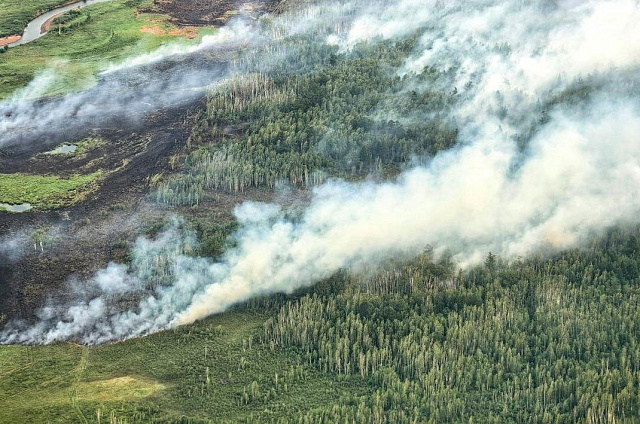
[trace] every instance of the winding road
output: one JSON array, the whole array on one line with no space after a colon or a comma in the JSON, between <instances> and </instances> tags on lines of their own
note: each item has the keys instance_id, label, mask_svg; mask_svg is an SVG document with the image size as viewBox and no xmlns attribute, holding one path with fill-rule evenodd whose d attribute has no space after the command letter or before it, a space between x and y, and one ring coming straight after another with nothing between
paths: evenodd
<instances>
[{"instance_id":1,"label":"winding road","mask_svg":"<svg viewBox=\"0 0 640 424\"><path fill-rule=\"evenodd\" d=\"M57 16L72 10L78 9L97 3L105 2L111 0L85 0L73 3L54 9L39 16L30 22L28 24L24 30L20 39L12 43L8 44L8 47L14 47L32 42L49 32L44 30L44 26L47 21Z\"/></svg>"}]
</instances>

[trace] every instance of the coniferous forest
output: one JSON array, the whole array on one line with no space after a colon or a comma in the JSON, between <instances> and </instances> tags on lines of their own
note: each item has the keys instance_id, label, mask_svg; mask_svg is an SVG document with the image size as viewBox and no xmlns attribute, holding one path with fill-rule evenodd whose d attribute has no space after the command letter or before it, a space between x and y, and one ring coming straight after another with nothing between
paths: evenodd
<instances>
[{"instance_id":1,"label":"coniferous forest","mask_svg":"<svg viewBox=\"0 0 640 424\"><path fill-rule=\"evenodd\" d=\"M639 5L626 0L571 2L363 0L329 2L312 0L271 1L113 0L51 17L49 34L32 43L0 49L0 336L0 423L297 423L301 424L506 423L640 423L640 150ZM23 20L61 6L53 0L41 2L39 10L10 1L3 7Z\"/></svg>"}]
</instances>

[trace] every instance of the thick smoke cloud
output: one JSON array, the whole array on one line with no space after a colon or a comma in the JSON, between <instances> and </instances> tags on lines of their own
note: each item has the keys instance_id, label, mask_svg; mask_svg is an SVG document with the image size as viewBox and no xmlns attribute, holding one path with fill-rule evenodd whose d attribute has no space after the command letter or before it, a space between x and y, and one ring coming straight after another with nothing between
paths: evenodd
<instances>
[{"instance_id":1,"label":"thick smoke cloud","mask_svg":"<svg viewBox=\"0 0 640 424\"><path fill-rule=\"evenodd\" d=\"M373 264L390 257L412 257L431 245L437 253L449 252L462 267L478 264L491 250L508 258L578 246L590 237L615 224L637 224L640 209L640 109L637 100L626 96L616 83L635 72L640 55L639 4L630 0L594 2L559 2L483 1L463 2L401 0L376 4L354 3L311 8L307 15L326 22L327 16L342 17L325 40L346 52L357 49L359 43L419 35L419 47L396 73L406 76L408 90L429 88L416 86L413 78L427 67L452 70L459 98L450 118L460 125L461 147L440 153L427 164L404 172L397 180L385 183L332 181L315 189L309 205L294 219L276 205L248 203L235 210L239 226L234 246L217 262L191 256L196 241L178 222L154 241L140 239L134 253L134 263L128 268L114 263L96 276L81 301L71 306L44 308L35 327L13 322L0 335L3 343L42 343L71 338L90 343L126 338L192 322L260 294L291 292L327 277L342 268ZM598 78L598 87L587 104L569 107L552 102L580 78ZM282 27L294 33L314 28L313 23L290 20ZM141 295L143 299L132 307L123 309L123 297ZM518 141L522 134L529 134L525 150ZM543 106L547 112L542 126L539 115Z\"/></svg>"},{"instance_id":2,"label":"thick smoke cloud","mask_svg":"<svg viewBox=\"0 0 640 424\"><path fill-rule=\"evenodd\" d=\"M490 250L511 257L524 255L543 249L559 249L576 246L591 234L618 223L625 223L640 212L640 144L636 141L640 126L640 110L628 103L593 104L588 115L557 113L549 126L532 140L529 159L513 174L512 167L519 156L514 144L503 134L491 132L480 135L481 139L461 149L438 155L429 166L408 171L396 182L382 184L333 182L317 189L314 198L298 223L284 219L279 211L256 205L246 206L238 211L238 218L245 231L239 237L239 247L228 255L225 262L215 266L224 267L223 275L196 297L187 310L179 314L177 323L184 324L223 310L232 304L262 293L288 292L313 283L344 267L375 262L383 258L418 254L428 246L452 252L461 265L478 263Z\"/></svg>"}]
</instances>

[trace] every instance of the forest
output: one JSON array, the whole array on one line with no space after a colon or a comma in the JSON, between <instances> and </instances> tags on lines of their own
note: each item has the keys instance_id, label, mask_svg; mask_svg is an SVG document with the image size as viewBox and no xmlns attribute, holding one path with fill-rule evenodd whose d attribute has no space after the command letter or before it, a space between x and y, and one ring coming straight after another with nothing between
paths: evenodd
<instances>
[{"instance_id":1,"label":"forest","mask_svg":"<svg viewBox=\"0 0 640 424\"><path fill-rule=\"evenodd\" d=\"M329 423L338 422L378 423L453 422L609 423L638 421L640 395L639 362L639 229L633 227L613 228L583 249L570 250L548 257L542 254L514 260L489 253L483 265L464 272L450 255L435 255L429 247L415 260L386 262L363 274L346 270L296 295L252 301L240 308L275 310L256 337L272 351L295 351L308 366L340 378L362 379L370 393L347 396L330 406L271 422ZM274 189L279 183L307 189L336 176L348 179L392 178L408 165L456 146L458 129L447 113L469 87L453 87L451 73L432 68L418 75L401 77L389 71L398 67L416 47L416 38L410 37L402 42L381 42L341 55L336 49L302 39L294 41L297 62L273 66L262 73L250 58L243 66L249 71L213 89L188 141L189 152L175 159L183 162L182 172L157 186L156 200L171 205L196 206L212 191L240 192L257 188ZM584 105L600 86L598 75L574 81L567 89L538 104L526 130L517 136L521 149L550 120L547 111L557 105ZM276 379L266 385L253 381L239 393L239 404L267 405L288 389ZM408 79L425 90L407 90ZM261 413L247 422L263 422L265 417Z\"/></svg>"},{"instance_id":2,"label":"forest","mask_svg":"<svg viewBox=\"0 0 640 424\"><path fill-rule=\"evenodd\" d=\"M417 2L345 2L317 11L317 1L282 2L252 24L253 34L224 53L192 47L208 34L228 34L209 28L181 46L189 52L123 69L128 84L150 69L171 73L170 61L205 67L225 61L225 73L185 106L168 105L128 121L118 116L109 132L93 126L75 145L79 151L62 156L30 155L25 163L42 166L44 175L0 171L0 193L10 205L27 202L50 221L25 218L29 259L55 271L60 284L49 290L40 280L12 293L19 293L18 312L0 309L0 422L158 423L357 423L378 424L427 423L640 423L640 231L636 187L640 154L634 143L640 121L625 101L636 104L640 88L635 62L573 69L570 49L545 50L555 34L542 19L531 19L546 29L541 47L528 39L517 45L500 22L485 40L475 38L486 8L476 3L467 22L462 4L447 10L445 2L432 2L427 20ZM140 31L156 15L139 18L136 4L117 1L100 9L78 11L56 18L59 41L95 26L113 9L132 20L130 48L137 48ZM400 26L387 27L369 16L365 24L380 23L381 31L359 38L356 15L378 9L385 19L405 11ZM28 276L31 264L8 260L9 242L0 251L0 270ZM396 199L425 190L424 206ZM64 261L60 245L81 259L57 271ZM590 132L593 121L612 114L619 118ZM554 2L541 2L534 10L565 11ZM145 53L172 32L151 35ZM549 82L527 90L545 76L540 64L551 67ZM500 169L493 174L481 166L495 157ZM43 307L27 311L23 304L33 296ZM528 5L508 2L514 10L532 13ZM169 6L144 0L146 11ZM564 30L577 22L560 13ZM570 147L555 150L550 138ZM88 261L98 270L80 270ZM164 17L168 29L178 19ZM12 312L29 319L11 321ZM224 19L242 13L230 9Z\"/></svg>"},{"instance_id":3,"label":"forest","mask_svg":"<svg viewBox=\"0 0 640 424\"><path fill-rule=\"evenodd\" d=\"M446 118L448 109L455 100L452 90L406 91L407 80L390 74L415 47L410 40L404 43L383 43L351 55L337 55L336 49L304 38L293 37L280 47L286 51L289 43L295 45L294 52L285 54L299 59L294 63L288 61L274 64L268 72L255 72L261 61L260 57L242 58L241 67L246 72L211 89L206 110L202 112L187 143L193 151L184 158L184 173L159 185L156 196L159 202L171 205L197 205L207 190L216 189L233 192L259 187L274 188L279 181L302 189L320 185L328 176L356 179L374 175L384 178L398 173L410 161L427 157L456 145L457 129ZM422 83L446 80L446 76L434 70L417 78ZM425 120L417 117L433 116Z\"/></svg>"},{"instance_id":4,"label":"forest","mask_svg":"<svg viewBox=\"0 0 640 424\"><path fill-rule=\"evenodd\" d=\"M434 263L428 252L407 264L386 267L368 279L346 275L280 307L276 315L265 323L263 340L275 350L295 346L306 361L325 372L359 376L374 387L372 395L346 400L331 410L308 414L301 422L562 422L637 422L639 404L638 287L639 266L637 253L639 232L635 230L615 230L595 242L585 251L570 251L548 261L538 257L507 264L490 254L483 265L467 273L457 273L446 259Z\"/></svg>"}]
</instances>

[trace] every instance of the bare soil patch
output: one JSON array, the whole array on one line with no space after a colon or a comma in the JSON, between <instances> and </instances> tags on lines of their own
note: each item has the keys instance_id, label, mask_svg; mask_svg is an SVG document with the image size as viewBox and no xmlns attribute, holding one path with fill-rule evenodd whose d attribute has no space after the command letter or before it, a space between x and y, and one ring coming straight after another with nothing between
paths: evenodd
<instances>
[{"instance_id":1,"label":"bare soil patch","mask_svg":"<svg viewBox=\"0 0 640 424\"><path fill-rule=\"evenodd\" d=\"M141 28L141 32L144 33L156 35L166 35L179 36L191 39L198 37L198 27L191 26L177 27L169 30L162 28L158 26L144 26Z\"/></svg>"},{"instance_id":2,"label":"bare soil patch","mask_svg":"<svg viewBox=\"0 0 640 424\"><path fill-rule=\"evenodd\" d=\"M23 37L20 35L14 35L8 37L0 38L0 47L5 47L3 46L8 45L20 40Z\"/></svg>"},{"instance_id":3,"label":"bare soil patch","mask_svg":"<svg viewBox=\"0 0 640 424\"><path fill-rule=\"evenodd\" d=\"M52 24L55 19L65 14L63 12L52 17L42 24L41 29L41 33L48 32L50 31L51 27Z\"/></svg>"}]
</instances>

